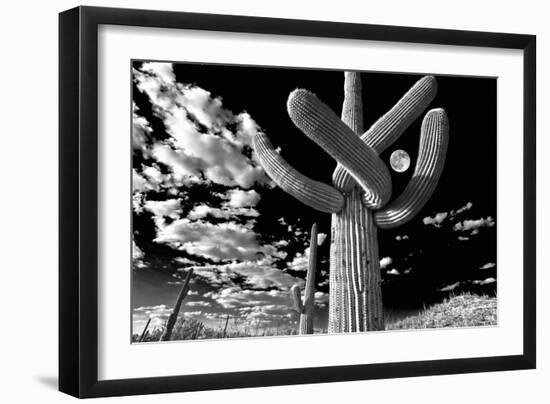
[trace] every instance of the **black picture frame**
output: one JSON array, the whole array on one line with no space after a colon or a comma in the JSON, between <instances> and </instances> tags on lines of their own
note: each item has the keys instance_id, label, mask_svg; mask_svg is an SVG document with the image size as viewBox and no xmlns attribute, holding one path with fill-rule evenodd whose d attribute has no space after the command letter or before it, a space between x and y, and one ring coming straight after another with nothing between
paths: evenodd
<instances>
[{"instance_id":1,"label":"black picture frame","mask_svg":"<svg viewBox=\"0 0 550 404\"><path fill-rule=\"evenodd\" d=\"M316 21L142 10L87 7L77 7L59 14L59 258L59 390L81 398L298 384L494 371L535 368L536 364L536 253L535 164L536 78L536 36L528 35L403 27ZM98 136L98 29L99 24L232 32L369 40L393 41L397 42L518 49L523 51L523 146L523 203L523 351L521 355L392 363L289 369L99 381L98 374Z\"/></svg>"}]
</instances>

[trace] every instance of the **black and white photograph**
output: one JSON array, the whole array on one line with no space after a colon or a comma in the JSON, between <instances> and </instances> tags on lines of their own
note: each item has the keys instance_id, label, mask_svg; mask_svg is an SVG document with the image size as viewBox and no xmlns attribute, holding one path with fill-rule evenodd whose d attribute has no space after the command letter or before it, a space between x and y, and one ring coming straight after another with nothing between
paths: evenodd
<instances>
[{"instance_id":1,"label":"black and white photograph","mask_svg":"<svg viewBox=\"0 0 550 404\"><path fill-rule=\"evenodd\" d=\"M277 337L316 334L497 326L497 129L497 78L490 77L351 71L136 60L131 62L132 244L131 294L132 343L252 337Z\"/></svg>"}]
</instances>

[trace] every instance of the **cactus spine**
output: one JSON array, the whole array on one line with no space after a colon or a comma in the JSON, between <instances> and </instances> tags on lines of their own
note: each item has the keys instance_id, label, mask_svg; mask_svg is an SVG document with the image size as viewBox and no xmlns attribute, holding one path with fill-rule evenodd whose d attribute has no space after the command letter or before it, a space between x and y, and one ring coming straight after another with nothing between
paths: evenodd
<instances>
[{"instance_id":1,"label":"cactus spine","mask_svg":"<svg viewBox=\"0 0 550 404\"><path fill-rule=\"evenodd\" d=\"M171 337L172 331L178 317L182 302L187 295L189 291L189 284L193 271L192 267L191 269L187 270L182 287L177 298L176 303L172 312L169 317L167 322L163 333L161 336L161 341L169 341Z\"/></svg>"},{"instance_id":2,"label":"cactus spine","mask_svg":"<svg viewBox=\"0 0 550 404\"><path fill-rule=\"evenodd\" d=\"M314 321L315 281L317 257L317 224L314 223L311 230L310 241L310 247L306 280L306 284L303 303L301 296L300 287L297 285L293 285L291 289L295 308L300 314L299 329L299 334L313 334L314 330Z\"/></svg>"},{"instance_id":3,"label":"cactus spine","mask_svg":"<svg viewBox=\"0 0 550 404\"><path fill-rule=\"evenodd\" d=\"M422 122L418 157L413 175L404 192L388 204L391 194L391 179L389 171L378 155L396 141L412 122L420 116L434 98L437 90L436 79L431 76L423 77L385 114L364 133L360 74L356 72L345 72L344 99L341 120L313 94L305 90L296 90L290 94L287 104L289 115L293 123L337 161L332 185L322 184L301 175L277 154L264 134L256 135L252 142L260 162L272 179L284 190L309 206L321 211L332 213L330 259L329 332L352 332L384 329L384 324L377 234L378 228L393 228L408 222L420 211L435 189L443 168L448 144L448 119L443 109L433 109L428 112Z\"/></svg>"}]
</instances>

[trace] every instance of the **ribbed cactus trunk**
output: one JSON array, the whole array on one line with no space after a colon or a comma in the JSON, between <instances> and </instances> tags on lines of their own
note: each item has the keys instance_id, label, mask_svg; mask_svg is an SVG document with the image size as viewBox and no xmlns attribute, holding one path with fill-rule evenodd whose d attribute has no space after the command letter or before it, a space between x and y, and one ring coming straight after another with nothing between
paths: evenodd
<instances>
[{"instance_id":1,"label":"ribbed cactus trunk","mask_svg":"<svg viewBox=\"0 0 550 404\"><path fill-rule=\"evenodd\" d=\"M384 328L382 300L377 231L372 212L364 206L362 189L356 185L348 192L344 193L344 204L342 210L332 215L329 308L329 332L350 332L374 330L380 330ZM359 73L346 71L344 87L344 102L342 112L342 119L359 137L363 132L363 112L361 83Z\"/></svg>"},{"instance_id":2,"label":"ribbed cactus trunk","mask_svg":"<svg viewBox=\"0 0 550 404\"><path fill-rule=\"evenodd\" d=\"M350 193L346 195L342 211L332 215L332 227L330 259L329 332L351 332L373 330L380 330L384 328L382 304L381 279L379 260L377 232L372 212L364 207L360 190L355 186Z\"/></svg>"}]
</instances>

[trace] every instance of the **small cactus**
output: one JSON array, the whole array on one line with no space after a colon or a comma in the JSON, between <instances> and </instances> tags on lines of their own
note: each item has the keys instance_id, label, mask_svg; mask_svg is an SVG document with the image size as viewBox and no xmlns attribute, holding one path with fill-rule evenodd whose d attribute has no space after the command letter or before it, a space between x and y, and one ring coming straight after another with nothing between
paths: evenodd
<instances>
[{"instance_id":1,"label":"small cactus","mask_svg":"<svg viewBox=\"0 0 550 404\"><path fill-rule=\"evenodd\" d=\"M291 291L296 311L300 312L299 330L299 334L313 334L314 330L313 326L314 324L315 277L316 273L317 251L317 224L314 223L311 230L310 241L310 247L306 280L306 284L303 303L302 301L300 289L299 285L293 285Z\"/></svg>"},{"instance_id":2,"label":"small cactus","mask_svg":"<svg viewBox=\"0 0 550 404\"><path fill-rule=\"evenodd\" d=\"M161 336L161 341L169 341L181 307L182 302L187 295L189 291L189 284L193 271L192 267L191 269L187 270L186 275L184 279L182 287L176 301L174 308L167 321L164 330L163 334Z\"/></svg>"},{"instance_id":3,"label":"small cactus","mask_svg":"<svg viewBox=\"0 0 550 404\"><path fill-rule=\"evenodd\" d=\"M412 122L417 119L435 97L437 86L434 76L424 76L384 115L363 134L363 123L360 73L346 71L344 85L344 100L341 119L311 92L299 88L290 94L287 104L289 116L295 125L336 160L337 166L334 172L332 185L324 184L304 176L287 163L273 148L265 134L259 133L253 138L253 146L266 173L286 192L314 209L332 214L330 257L329 332L352 332L384 329L377 229L394 228L409 221L417 214L432 195L443 169L448 143L449 122L443 109L431 109L422 121L418 158L412 177L403 193L390 202L392 187L389 170L378 156L399 138ZM293 287L296 308L306 310L299 297L300 290Z\"/></svg>"}]
</instances>

